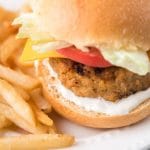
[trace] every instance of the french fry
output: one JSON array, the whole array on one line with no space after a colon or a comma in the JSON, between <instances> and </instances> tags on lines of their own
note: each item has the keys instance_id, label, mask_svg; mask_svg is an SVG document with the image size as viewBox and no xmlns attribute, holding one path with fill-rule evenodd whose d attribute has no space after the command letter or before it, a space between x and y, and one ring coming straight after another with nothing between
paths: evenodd
<instances>
[{"instance_id":1,"label":"french fry","mask_svg":"<svg viewBox=\"0 0 150 150\"><path fill-rule=\"evenodd\" d=\"M7 104L7 103L1 95L0 96L0 103Z\"/></svg>"},{"instance_id":2,"label":"french fry","mask_svg":"<svg viewBox=\"0 0 150 150\"><path fill-rule=\"evenodd\" d=\"M19 29L18 28L17 26L12 26L11 23L17 15L16 13L9 11L6 10L1 7L0 8L0 23L1 21L0 30L0 42L4 41L8 36L14 33L17 33L15 32Z\"/></svg>"},{"instance_id":3,"label":"french fry","mask_svg":"<svg viewBox=\"0 0 150 150\"><path fill-rule=\"evenodd\" d=\"M4 22L3 21L5 17L6 12L1 6L0 9L0 22Z\"/></svg>"},{"instance_id":4,"label":"french fry","mask_svg":"<svg viewBox=\"0 0 150 150\"><path fill-rule=\"evenodd\" d=\"M12 26L10 22L5 22L1 24L0 29L0 42L3 42L6 38L12 34L16 33L18 28L19 27L16 27Z\"/></svg>"},{"instance_id":5,"label":"french fry","mask_svg":"<svg viewBox=\"0 0 150 150\"><path fill-rule=\"evenodd\" d=\"M16 112L19 115L23 118L30 124L34 126L36 125L35 115L32 110L32 109L28 103L18 94L14 87L7 82L1 79L0 80L0 94L6 101Z\"/></svg>"},{"instance_id":6,"label":"french fry","mask_svg":"<svg viewBox=\"0 0 150 150\"><path fill-rule=\"evenodd\" d=\"M0 22L9 21L13 21L13 19L18 15L16 13L6 10L1 7L0 8Z\"/></svg>"},{"instance_id":7,"label":"french fry","mask_svg":"<svg viewBox=\"0 0 150 150\"><path fill-rule=\"evenodd\" d=\"M37 78L36 74L35 76L35 71L33 65L29 67L28 65L28 67L26 66L27 67L23 66L21 67L20 65L20 69L22 70L22 72L32 77Z\"/></svg>"},{"instance_id":8,"label":"french fry","mask_svg":"<svg viewBox=\"0 0 150 150\"><path fill-rule=\"evenodd\" d=\"M33 65L34 67L34 62L32 61L24 62L20 61L21 54L17 53L16 52L13 56L12 54L12 60L16 60L14 61L16 66L17 66L21 69L26 73L28 74L29 71L29 74L33 75L30 73L34 71Z\"/></svg>"},{"instance_id":9,"label":"french fry","mask_svg":"<svg viewBox=\"0 0 150 150\"><path fill-rule=\"evenodd\" d=\"M20 72L15 71L9 68L2 65L0 65L0 77L10 82L15 85L21 86L23 89L30 90L36 88L38 85L39 87L39 81L31 77Z\"/></svg>"},{"instance_id":10,"label":"french fry","mask_svg":"<svg viewBox=\"0 0 150 150\"><path fill-rule=\"evenodd\" d=\"M9 137L1 138L0 141L0 149L8 149L15 150L19 149L24 150L39 150L44 149L57 148L61 148L70 146L74 144L74 137L70 136L71 135L59 134L40 134L38 135L27 135L15 137Z\"/></svg>"},{"instance_id":11,"label":"french fry","mask_svg":"<svg viewBox=\"0 0 150 150\"><path fill-rule=\"evenodd\" d=\"M45 100L43 96L42 95L41 89L39 88L34 90L31 92L31 97L37 107L47 113L50 113L52 109L52 108L49 102Z\"/></svg>"},{"instance_id":12,"label":"french fry","mask_svg":"<svg viewBox=\"0 0 150 150\"><path fill-rule=\"evenodd\" d=\"M36 116L39 121L40 122L45 125L49 126L53 126L53 120L49 118L47 114L46 114L37 107L35 105L33 102L29 102L29 103L34 111Z\"/></svg>"},{"instance_id":13,"label":"french fry","mask_svg":"<svg viewBox=\"0 0 150 150\"><path fill-rule=\"evenodd\" d=\"M25 42L25 40L18 40L16 39L16 35L12 35L10 36L4 41L0 47L0 60L3 64L7 64L9 62L7 62L8 60L15 51L18 51L19 48L20 50L23 46Z\"/></svg>"},{"instance_id":14,"label":"french fry","mask_svg":"<svg viewBox=\"0 0 150 150\"><path fill-rule=\"evenodd\" d=\"M53 148L61 148L73 145L74 141L74 137L64 134L56 134L58 132L53 121L46 113L50 113L52 110L50 103L43 97L41 88L40 83L36 77L34 69L34 62L25 63L20 61L20 57L23 49L24 44L26 40L17 40L15 37L19 26L12 26L12 21L16 16L18 14L5 10L0 7L0 128L2 133L0 139L0 150L7 149L15 150L19 149L24 150L36 149L37 150ZM16 127L12 129L18 133L18 137L5 137L12 127ZM6 130L2 128L10 127ZM30 11L29 7L25 10ZM28 133L32 133L28 135Z\"/></svg>"},{"instance_id":15,"label":"french fry","mask_svg":"<svg viewBox=\"0 0 150 150\"><path fill-rule=\"evenodd\" d=\"M21 95L24 100L28 101L30 98L30 97L29 93L22 88L17 86L14 86L17 92Z\"/></svg>"},{"instance_id":16,"label":"french fry","mask_svg":"<svg viewBox=\"0 0 150 150\"><path fill-rule=\"evenodd\" d=\"M48 131L48 127L45 126L38 123L37 122L36 126L34 126L30 124L21 117L9 106L5 104L0 103L0 114L4 115L4 116L10 120L15 124L26 131L30 132L31 133L37 134L40 133L40 134L43 133L47 133ZM23 107L22 109L24 109Z\"/></svg>"},{"instance_id":17,"label":"french fry","mask_svg":"<svg viewBox=\"0 0 150 150\"><path fill-rule=\"evenodd\" d=\"M23 46L22 49L17 49L19 50L15 51L16 52L12 54L10 58L9 62L12 63L16 66L22 70L24 70L22 71L26 73L27 75L29 71L29 74L33 76L33 74L30 74L34 72L34 66L33 68L34 64L34 61L26 62L22 62L20 59L23 49Z\"/></svg>"},{"instance_id":18,"label":"french fry","mask_svg":"<svg viewBox=\"0 0 150 150\"><path fill-rule=\"evenodd\" d=\"M49 126L49 131L47 132L51 134L58 133L58 131L54 123L53 124L50 128Z\"/></svg>"},{"instance_id":19,"label":"french fry","mask_svg":"<svg viewBox=\"0 0 150 150\"><path fill-rule=\"evenodd\" d=\"M13 123L11 121L6 118L3 114L0 114L0 129L7 127L8 127Z\"/></svg>"}]
</instances>

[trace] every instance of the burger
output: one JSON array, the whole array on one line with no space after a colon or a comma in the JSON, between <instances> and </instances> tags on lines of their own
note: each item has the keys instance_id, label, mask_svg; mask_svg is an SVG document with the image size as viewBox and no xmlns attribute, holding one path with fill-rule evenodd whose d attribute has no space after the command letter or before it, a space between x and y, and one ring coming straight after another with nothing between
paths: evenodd
<instances>
[{"instance_id":1,"label":"burger","mask_svg":"<svg viewBox=\"0 0 150 150\"><path fill-rule=\"evenodd\" d=\"M115 128L130 125L150 116L150 0L127 0L125 1L119 0L94 0L34 0L31 3L32 12L23 14L14 21L14 24L22 24L18 34L18 38L28 38L24 51L21 57L21 61L35 61L35 67L43 87L43 91L45 96L57 112L66 118L79 124L90 127L99 128Z\"/></svg>"}]
</instances>

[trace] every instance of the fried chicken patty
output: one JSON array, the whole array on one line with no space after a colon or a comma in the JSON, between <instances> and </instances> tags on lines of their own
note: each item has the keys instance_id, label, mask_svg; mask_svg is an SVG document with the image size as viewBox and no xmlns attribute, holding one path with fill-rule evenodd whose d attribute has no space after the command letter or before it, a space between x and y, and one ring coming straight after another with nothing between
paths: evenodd
<instances>
[{"instance_id":1,"label":"fried chicken patty","mask_svg":"<svg viewBox=\"0 0 150 150\"><path fill-rule=\"evenodd\" d=\"M58 75L59 80L61 81L63 85L75 93L77 96L94 98L101 97L109 101L113 101L114 102L118 100L126 97L135 93L139 91L145 90L150 87L150 73L144 76L140 76L129 71L125 69L119 67L99 68L88 67L88 66L72 61L68 59L58 58L50 58L49 62L51 66Z\"/></svg>"}]
</instances>

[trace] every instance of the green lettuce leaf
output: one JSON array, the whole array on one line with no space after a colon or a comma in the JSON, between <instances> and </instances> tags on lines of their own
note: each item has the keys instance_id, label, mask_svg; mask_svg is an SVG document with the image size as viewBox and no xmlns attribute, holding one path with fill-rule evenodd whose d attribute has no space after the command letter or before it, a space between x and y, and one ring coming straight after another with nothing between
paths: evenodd
<instances>
[{"instance_id":1,"label":"green lettuce leaf","mask_svg":"<svg viewBox=\"0 0 150 150\"><path fill-rule=\"evenodd\" d=\"M140 50L142 51L138 50L125 50L121 49L119 50L115 50L103 48L101 48L101 52L105 59L107 60L111 63L116 66L119 66L127 69L131 71L140 75L146 75L149 71L150 73L150 63L149 58L147 52Z\"/></svg>"},{"instance_id":2,"label":"green lettuce leaf","mask_svg":"<svg viewBox=\"0 0 150 150\"><path fill-rule=\"evenodd\" d=\"M21 26L19 30L19 32L17 36L17 38L29 38L33 40L34 41L48 41L53 38L49 36L50 35L46 33L41 31L40 27L37 22L36 15L32 14L34 13L29 13L27 14L23 14L19 17L14 20L13 24L15 25L20 24Z\"/></svg>"},{"instance_id":3,"label":"green lettuce leaf","mask_svg":"<svg viewBox=\"0 0 150 150\"><path fill-rule=\"evenodd\" d=\"M18 35L16 36L19 38L29 38L33 41L35 41L34 45L33 43L33 48L42 52L60 47L65 47L69 46L69 44L64 42L59 41L55 41L49 34L41 31L40 26L38 23L36 16L34 13L29 13L27 14L22 14L21 16L14 20L13 24L21 24ZM99 49L106 60L107 60L114 65L117 66L125 68L131 71L140 75L144 75L150 72L150 62L147 53L142 50L128 50L120 49L120 50L104 48L100 47ZM50 42L53 41L52 43Z\"/></svg>"}]
</instances>

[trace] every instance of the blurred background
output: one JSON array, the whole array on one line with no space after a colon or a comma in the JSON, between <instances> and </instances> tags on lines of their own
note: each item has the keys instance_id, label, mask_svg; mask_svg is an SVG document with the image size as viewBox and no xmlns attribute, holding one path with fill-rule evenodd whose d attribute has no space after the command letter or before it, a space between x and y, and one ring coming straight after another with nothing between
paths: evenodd
<instances>
[{"instance_id":1,"label":"blurred background","mask_svg":"<svg viewBox=\"0 0 150 150\"><path fill-rule=\"evenodd\" d=\"M19 7L21 3L22 4L25 0L17 0L17 4L16 2L15 5L13 0L0 0L0 5L2 5L9 9L14 10L15 9L16 11Z\"/></svg>"}]
</instances>

